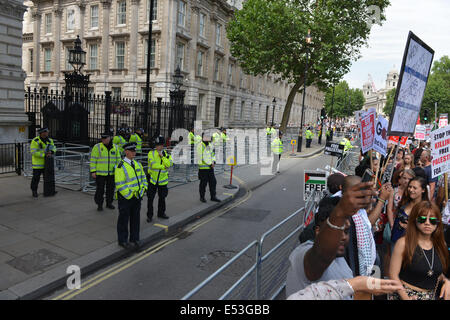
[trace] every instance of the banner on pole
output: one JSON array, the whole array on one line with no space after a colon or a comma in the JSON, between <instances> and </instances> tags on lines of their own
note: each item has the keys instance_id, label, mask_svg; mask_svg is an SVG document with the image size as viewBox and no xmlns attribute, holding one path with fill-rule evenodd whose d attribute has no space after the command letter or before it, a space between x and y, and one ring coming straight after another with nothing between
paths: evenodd
<instances>
[{"instance_id":1,"label":"banner on pole","mask_svg":"<svg viewBox=\"0 0 450 320\"><path fill-rule=\"evenodd\" d=\"M432 125L430 124L428 124L424 127L426 128L425 131L425 140L428 140L429 141L431 137L431 127Z\"/></svg>"},{"instance_id":2,"label":"banner on pole","mask_svg":"<svg viewBox=\"0 0 450 320\"><path fill-rule=\"evenodd\" d=\"M446 113L444 114L440 114L439 119L439 128L446 127L448 124L448 114Z\"/></svg>"},{"instance_id":3,"label":"banner on pole","mask_svg":"<svg viewBox=\"0 0 450 320\"><path fill-rule=\"evenodd\" d=\"M378 116L375 133L373 146L373 150L374 150L385 156L387 155L387 134L388 120L381 116Z\"/></svg>"},{"instance_id":4,"label":"banner on pole","mask_svg":"<svg viewBox=\"0 0 450 320\"><path fill-rule=\"evenodd\" d=\"M340 157L343 155L344 151L344 145L337 143L333 143L329 141L325 143L327 144L326 145L324 150L324 154L326 155L330 155Z\"/></svg>"},{"instance_id":5,"label":"banner on pole","mask_svg":"<svg viewBox=\"0 0 450 320\"><path fill-rule=\"evenodd\" d=\"M325 196L327 173L323 172L320 172L312 170L304 170L304 185L303 200L307 202L307 200L314 190L316 190L315 201L319 201Z\"/></svg>"},{"instance_id":6,"label":"banner on pole","mask_svg":"<svg viewBox=\"0 0 450 320\"><path fill-rule=\"evenodd\" d=\"M389 136L389 142L390 142L396 145L398 144L399 138L398 136ZM405 147L408 139L408 137L404 136L403 136L400 141L400 147Z\"/></svg>"},{"instance_id":7,"label":"banner on pole","mask_svg":"<svg viewBox=\"0 0 450 320\"><path fill-rule=\"evenodd\" d=\"M375 133L375 119L376 113L374 109L370 109L370 110L361 116L360 129L360 137L362 153L365 153L373 148L374 137Z\"/></svg>"},{"instance_id":8,"label":"banner on pole","mask_svg":"<svg viewBox=\"0 0 450 320\"><path fill-rule=\"evenodd\" d=\"M431 149L432 159L431 164L432 174L432 178L436 177L450 171L450 126L445 126L447 127L440 128L436 130L431 133Z\"/></svg>"},{"instance_id":9,"label":"banner on pole","mask_svg":"<svg viewBox=\"0 0 450 320\"><path fill-rule=\"evenodd\" d=\"M425 140L426 130L426 129L425 125L416 125L415 134L415 139L420 140Z\"/></svg>"},{"instance_id":10,"label":"banner on pole","mask_svg":"<svg viewBox=\"0 0 450 320\"><path fill-rule=\"evenodd\" d=\"M389 135L406 136L412 136L420 111L424 94L428 79L435 51L426 44L413 33L410 31L408 36L403 58L398 84L394 100L394 104L390 118L388 130Z\"/></svg>"}]
</instances>

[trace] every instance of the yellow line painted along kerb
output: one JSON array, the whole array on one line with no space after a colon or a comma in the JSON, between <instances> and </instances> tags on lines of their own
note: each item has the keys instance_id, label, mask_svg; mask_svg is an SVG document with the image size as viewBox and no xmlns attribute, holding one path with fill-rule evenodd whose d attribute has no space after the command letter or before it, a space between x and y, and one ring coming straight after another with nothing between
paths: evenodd
<instances>
[{"instance_id":1,"label":"yellow line painted along kerb","mask_svg":"<svg viewBox=\"0 0 450 320\"><path fill-rule=\"evenodd\" d=\"M92 278L82 282L82 288L78 290L69 290L51 300L69 300L103 281L124 270L146 258L166 246L173 243L178 240L177 235L175 235L159 243L132 257ZM245 197L237 202L223 209L209 219L191 227L188 231L192 232L201 226L222 215L228 211L248 200L252 194L251 190L247 189L247 193ZM153 225L165 228L169 228L166 226L157 224ZM242 184L246 183L237 177L238 182Z\"/></svg>"},{"instance_id":2,"label":"yellow line painted along kerb","mask_svg":"<svg viewBox=\"0 0 450 320\"><path fill-rule=\"evenodd\" d=\"M168 231L168 226L163 225L159 224L154 224L154 226L159 227L165 229L166 234Z\"/></svg>"},{"instance_id":3,"label":"yellow line painted along kerb","mask_svg":"<svg viewBox=\"0 0 450 320\"><path fill-rule=\"evenodd\" d=\"M223 195L233 196L233 194L229 193L223 193Z\"/></svg>"}]
</instances>

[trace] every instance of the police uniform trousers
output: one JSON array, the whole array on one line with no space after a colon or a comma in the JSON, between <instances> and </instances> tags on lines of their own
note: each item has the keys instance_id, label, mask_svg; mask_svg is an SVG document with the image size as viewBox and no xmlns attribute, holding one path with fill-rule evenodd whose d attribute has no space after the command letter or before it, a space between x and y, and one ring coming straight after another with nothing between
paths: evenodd
<instances>
[{"instance_id":1,"label":"police uniform trousers","mask_svg":"<svg viewBox=\"0 0 450 320\"><path fill-rule=\"evenodd\" d=\"M119 214L117 226L118 240L119 244L128 242L128 222L129 224L130 235L129 238L129 242L134 242L139 241L140 219L141 200L134 197L129 200L125 199L122 195L118 194L118 204Z\"/></svg>"},{"instance_id":2,"label":"police uniform trousers","mask_svg":"<svg viewBox=\"0 0 450 320\"><path fill-rule=\"evenodd\" d=\"M44 174L44 169L33 169L33 174L31 182L31 190L37 192L40 179L41 174Z\"/></svg>"},{"instance_id":3,"label":"police uniform trousers","mask_svg":"<svg viewBox=\"0 0 450 320\"><path fill-rule=\"evenodd\" d=\"M94 198L96 204L98 205L102 205L104 200L105 186L106 184L106 203L107 205L112 204L114 195L115 186L115 182L114 175L102 176L104 175L97 175L96 178L96 190Z\"/></svg>"},{"instance_id":4,"label":"police uniform trousers","mask_svg":"<svg viewBox=\"0 0 450 320\"><path fill-rule=\"evenodd\" d=\"M272 169L272 173L275 174L278 170L279 172L279 165L281 157L281 154L275 154L274 152L273 156Z\"/></svg>"},{"instance_id":5,"label":"police uniform trousers","mask_svg":"<svg viewBox=\"0 0 450 320\"><path fill-rule=\"evenodd\" d=\"M156 215L161 216L165 215L166 207L165 198L166 198L168 194L168 190L167 185L156 185L152 183L149 183L149 187L147 192L148 198L147 209L148 207L147 216L151 220L153 216L153 202L156 195L158 192L158 211Z\"/></svg>"},{"instance_id":6,"label":"police uniform trousers","mask_svg":"<svg viewBox=\"0 0 450 320\"><path fill-rule=\"evenodd\" d=\"M306 148L310 148L311 146L312 139L306 139Z\"/></svg>"},{"instance_id":7,"label":"police uniform trousers","mask_svg":"<svg viewBox=\"0 0 450 320\"><path fill-rule=\"evenodd\" d=\"M318 138L318 144L321 144L322 140L322 133L320 130Z\"/></svg>"},{"instance_id":8,"label":"police uniform trousers","mask_svg":"<svg viewBox=\"0 0 450 320\"><path fill-rule=\"evenodd\" d=\"M203 169L199 170L198 175L200 182L199 189L200 197L204 199L206 191L206 186L209 185L209 189L211 198L215 198L216 196L216 186L217 182L215 176L213 167L209 169Z\"/></svg>"},{"instance_id":9,"label":"police uniform trousers","mask_svg":"<svg viewBox=\"0 0 450 320\"><path fill-rule=\"evenodd\" d=\"M54 156L52 155L49 157L45 157L44 170L44 196L53 196L55 193L55 182L54 161Z\"/></svg>"},{"instance_id":10,"label":"police uniform trousers","mask_svg":"<svg viewBox=\"0 0 450 320\"><path fill-rule=\"evenodd\" d=\"M190 147L190 151L191 165L195 164L194 163L194 144L191 144Z\"/></svg>"}]
</instances>

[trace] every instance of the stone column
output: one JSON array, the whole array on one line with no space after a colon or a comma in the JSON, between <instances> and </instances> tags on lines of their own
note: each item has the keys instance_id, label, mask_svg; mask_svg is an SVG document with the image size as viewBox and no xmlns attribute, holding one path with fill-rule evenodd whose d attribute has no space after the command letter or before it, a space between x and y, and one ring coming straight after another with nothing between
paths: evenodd
<instances>
[{"instance_id":1,"label":"stone column","mask_svg":"<svg viewBox=\"0 0 450 320\"><path fill-rule=\"evenodd\" d=\"M40 44L40 38L41 20L42 14L37 8L33 8L31 13L33 21L33 48L34 46L33 55L34 64L33 66L34 70L33 71L33 77L31 83L33 87L36 87L40 76L40 63L41 65L40 56L41 49Z\"/></svg>"},{"instance_id":2,"label":"stone column","mask_svg":"<svg viewBox=\"0 0 450 320\"><path fill-rule=\"evenodd\" d=\"M4 40L0 44L0 143L12 143L26 140L27 134L28 119L24 111L24 80L26 76L22 69L22 27L23 15L27 8L19 1L10 1L5 2L0 0L0 20L3 24L0 28L0 37ZM8 161L8 152L2 161Z\"/></svg>"},{"instance_id":3,"label":"stone column","mask_svg":"<svg viewBox=\"0 0 450 320\"><path fill-rule=\"evenodd\" d=\"M79 33L80 39L83 43L84 35L84 29L85 25L84 22L85 18L85 14L86 4L84 0L79 0L77 3L78 6L80 11L80 22L79 27L80 25ZM83 44L82 42L82 47L84 47Z\"/></svg>"},{"instance_id":4,"label":"stone column","mask_svg":"<svg viewBox=\"0 0 450 320\"><path fill-rule=\"evenodd\" d=\"M110 18L111 0L102 0L103 15L102 32L102 50L101 54L102 56L101 73L104 78L105 86L107 82L109 73L109 44L110 22ZM107 90L107 87L104 88Z\"/></svg>"},{"instance_id":5,"label":"stone column","mask_svg":"<svg viewBox=\"0 0 450 320\"><path fill-rule=\"evenodd\" d=\"M128 77L127 75L128 80L125 84L124 91L128 91L127 96L135 98L138 98L137 85L136 81L137 73L137 60L138 38L139 6L140 0L131 0L131 7L130 32L130 39L128 45Z\"/></svg>"},{"instance_id":6,"label":"stone column","mask_svg":"<svg viewBox=\"0 0 450 320\"><path fill-rule=\"evenodd\" d=\"M58 6L56 6L53 11L54 21L53 31L54 39L54 44L53 57L55 65L55 70L56 90L60 91L59 84L61 76L61 30L62 16L63 10Z\"/></svg>"}]
</instances>

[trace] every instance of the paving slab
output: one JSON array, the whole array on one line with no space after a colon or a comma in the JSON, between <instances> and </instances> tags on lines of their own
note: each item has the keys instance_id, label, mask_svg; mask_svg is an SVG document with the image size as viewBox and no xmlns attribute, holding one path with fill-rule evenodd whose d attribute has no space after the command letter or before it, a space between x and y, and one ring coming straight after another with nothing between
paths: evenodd
<instances>
[{"instance_id":1,"label":"paving slab","mask_svg":"<svg viewBox=\"0 0 450 320\"><path fill-rule=\"evenodd\" d=\"M53 240L52 243L64 249L75 253L79 255L83 255L91 252L104 246L108 245L108 243L104 241L96 239L90 237L85 234L79 233L74 233L67 236Z\"/></svg>"}]
</instances>

